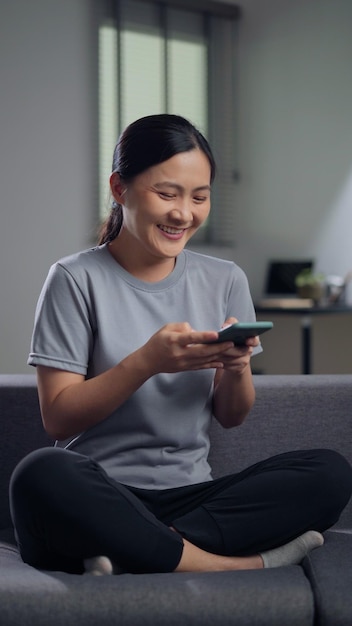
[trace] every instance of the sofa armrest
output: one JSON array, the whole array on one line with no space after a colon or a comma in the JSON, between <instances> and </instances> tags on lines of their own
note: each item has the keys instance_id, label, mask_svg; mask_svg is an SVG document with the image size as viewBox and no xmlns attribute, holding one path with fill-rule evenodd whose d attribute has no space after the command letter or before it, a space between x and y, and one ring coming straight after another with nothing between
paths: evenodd
<instances>
[{"instance_id":1,"label":"sofa armrest","mask_svg":"<svg viewBox=\"0 0 352 626\"><path fill-rule=\"evenodd\" d=\"M11 524L8 501L8 489L10 477L14 468L21 459L32 450L48 445L52 445L52 441L47 436L42 426L35 375L25 374L23 375L0 375L0 420L1 426L0 449L0 461L1 465L0 480L0 529L8 528Z\"/></svg>"}]
</instances>

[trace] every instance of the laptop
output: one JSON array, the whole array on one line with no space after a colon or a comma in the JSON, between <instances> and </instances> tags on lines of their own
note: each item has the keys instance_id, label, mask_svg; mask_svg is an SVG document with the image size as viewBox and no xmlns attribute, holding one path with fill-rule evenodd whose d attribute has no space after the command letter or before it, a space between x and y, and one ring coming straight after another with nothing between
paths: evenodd
<instances>
[{"instance_id":1,"label":"laptop","mask_svg":"<svg viewBox=\"0 0 352 626\"><path fill-rule=\"evenodd\" d=\"M314 266L314 259L300 259L298 260L273 260L269 261L266 274L264 293L263 297L257 304L261 307L303 308L312 306L314 302L310 299L302 299L296 295L296 291L295 278L302 270L307 269L313 270Z\"/></svg>"}]
</instances>

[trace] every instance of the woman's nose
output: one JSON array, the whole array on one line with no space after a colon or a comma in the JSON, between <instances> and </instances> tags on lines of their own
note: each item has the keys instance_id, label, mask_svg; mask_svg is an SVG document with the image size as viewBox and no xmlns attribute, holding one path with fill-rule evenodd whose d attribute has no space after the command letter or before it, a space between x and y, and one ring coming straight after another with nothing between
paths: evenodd
<instances>
[{"instance_id":1,"label":"woman's nose","mask_svg":"<svg viewBox=\"0 0 352 626\"><path fill-rule=\"evenodd\" d=\"M178 201L176 206L171 210L170 214L173 219L178 220L184 222L188 222L193 220L193 214L190 201L184 198Z\"/></svg>"}]
</instances>

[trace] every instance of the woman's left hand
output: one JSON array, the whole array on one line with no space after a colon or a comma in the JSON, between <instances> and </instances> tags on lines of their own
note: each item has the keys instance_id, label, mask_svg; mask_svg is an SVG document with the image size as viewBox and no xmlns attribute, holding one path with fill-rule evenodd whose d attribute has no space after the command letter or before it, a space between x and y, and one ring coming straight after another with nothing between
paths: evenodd
<instances>
[{"instance_id":1,"label":"woman's left hand","mask_svg":"<svg viewBox=\"0 0 352 626\"><path fill-rule=\"evenodd\" d=\"M259 338L255 336L246 339L245 345L239 346L234 345L221 355L221 359L223 366L223 370L231 371L236 374L242 374L249 364L253 352L253 348L259 344ZM223 327L236 323L238 320L234 317L230 317L224 322Z\"/></svg>"}]
</instances>

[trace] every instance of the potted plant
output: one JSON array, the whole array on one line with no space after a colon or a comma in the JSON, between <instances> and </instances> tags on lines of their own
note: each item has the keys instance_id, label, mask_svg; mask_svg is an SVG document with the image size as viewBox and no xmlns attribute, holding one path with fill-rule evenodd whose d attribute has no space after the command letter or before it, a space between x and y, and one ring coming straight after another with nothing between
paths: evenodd
<instances>
[{"instance_id":1,"label":"potted plant","mask_svg":"<svg viewBox=\"0 0 352 626\"><path fill-rule=\"evenodd\" d=\"M319 273L317 274L313 273L311 269L306 268L297 275L295 279L295 283L298 295L302 298L307 298L311 299L315 302L319 302L322 298L324 294L325 278L323 274Z\"/></svg>"}]
</instances>

